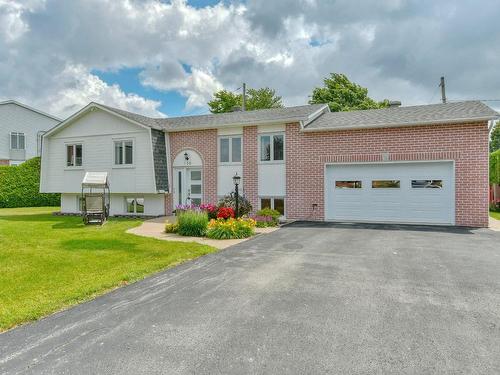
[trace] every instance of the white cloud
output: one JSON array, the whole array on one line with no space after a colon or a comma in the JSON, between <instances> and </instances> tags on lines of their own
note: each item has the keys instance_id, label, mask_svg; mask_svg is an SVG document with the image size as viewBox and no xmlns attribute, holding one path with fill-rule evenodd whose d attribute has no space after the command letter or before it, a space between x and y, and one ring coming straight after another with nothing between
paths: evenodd
<instances>
[{"instance_id":1,"label":"white cloud","mask_svg":"<svg viewBox=\"0 0 500 375\"><path fill-rule=\"evenodd\" d=\"M126 94L119 86L107 84L91 73L94 69L117 71L125 67L144 68L139 78L144 85L162 91L175 90L185 97L187 110L205 106L213 92L223 87L234 89L244 81L251 87L269 86L276 89L287 105L307 103L309 93L331 72L345 72L352 80L368 88L375 98L401 99L404 104L424 103L433 97L439 77L445 74L450 98L496 97L500 81L496 68L500 63L500 53L493 48L500 42L500 29L495 26L500 3L485 1L480 4L466 0L458 6L453 0L434 1L368 0L362 3L350 0L327 1L249 0L243 3L220 3L214 6L198 9L181 0L171 2L122 0L22 1L0 0L0 96L20 99L58 115L66 115L93 100L150 115L159 115L159 103L134 94Z\"/></svg>"}]
</instances>

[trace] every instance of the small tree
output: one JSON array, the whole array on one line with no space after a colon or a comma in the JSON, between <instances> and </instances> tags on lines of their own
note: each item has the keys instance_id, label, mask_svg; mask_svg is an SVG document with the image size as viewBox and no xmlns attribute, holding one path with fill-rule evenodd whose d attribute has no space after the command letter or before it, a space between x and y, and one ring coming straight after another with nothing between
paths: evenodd
<instances>
[{"instance_id":1,"label":"small tree","mask_svg":"<svg viewBox=\"0 0 500 375\"><path fill-rule=\"evenodd\" d=\"M500 149L490 154L489 163L489 175L490 183L493 184L500 184Z\"/></svg>"},{"instance_id":2,"label":"small tree","mask_svg":"<svg viewBox=\"0 0 500 375\"><path fill-rule=\"evenodd\" d=\"M257 89L248 89L247 93L246 108L248 111L260 109L275 108L279 108L283 107L281 96L276 95L275 90L267 87L263 88ZM214 113L221 113L230 112L237 106L241 107L243 102L242 94L236 94L222 89L221 91L215 92L212 100L207 103L211 112Z\"/></svg>"},{"instance_id":3,"label":"small tree","mask_svg":"<svg viewBox=\"0 0 500 375\"><path fill-rule=\"evenodd\" d=\"M498 150L500 150L500 121L497 121L490 135L490 152L494 152Z\"/></svg>"},{"instance_id":4,"label":"small tree","mask_svg":"<svg viewBox=\"0 0 500 375\"><path fill-rule=\"evenodd\" d=\"M318 87L314 88L311 99L308 103L313 104L328 104L332 112L347 111L370 109L376 109L388 107L390 101L386 100L378 102L368 97L368 90L365 88L349 80L344 74L336 73L331 73L329 78L324 78L324 87Z\"/></svg>"}]
</instances>

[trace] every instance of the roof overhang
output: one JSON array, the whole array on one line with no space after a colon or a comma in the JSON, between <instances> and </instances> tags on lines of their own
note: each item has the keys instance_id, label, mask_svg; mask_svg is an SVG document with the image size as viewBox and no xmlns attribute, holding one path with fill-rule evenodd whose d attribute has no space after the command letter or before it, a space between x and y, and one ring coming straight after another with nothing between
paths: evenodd
<instances>
[{"instance_id":1,"label":"roof overhang","mask_svg":"<svg viewBox=\"0 0 500 375\"><path fill-rule=\"evenodd\" d=\"M50 136L62 130L88 113L95 111L97 109L101 110L107 113L124 120L135 125L145 129L150 129L150 127L133 120L122 115L98 104L98 103L91 102L86 106L57 125L49 130L44 134L44 138Z\"/></svg>"},{"instance_id":2,"label":"roof overhang","mask_svg":"<svg viewBox=\"0 0 500 375\"><path fill-rule=\"evenodd\" d=\"M266 120L252 121L238 122L222 124L216 124L208 126L198 127L186 127L172 128L168 125L164 126L164 131L169 132L181 132L188 131L205 130L222 128L240 127L260 125L278 125L290 123L294 123L307 124L311 122L327 110L329 113L329 108L326 104L320 108L316 111L306 116L283 118L275 120Z\"/></svg>"},{"instance_id":3,"label":"roof overhang","mask_svg":"<svg viewBox=\"0 0 500 375\"><path fill-rule=\"evenodd\" d=\"M423 126L446 124L459 124L481 122L493 120L499 118L496 116L485 116L487 117L464 118L460 118L439 120L425 121L411 122L395 123L373 124L365 124L342 126L335 127L309 128L306 127L300 130L303 132L315 132L336 131L351 130L366 129L389 128L400 127Z\"/></svg>"}]
</instances>

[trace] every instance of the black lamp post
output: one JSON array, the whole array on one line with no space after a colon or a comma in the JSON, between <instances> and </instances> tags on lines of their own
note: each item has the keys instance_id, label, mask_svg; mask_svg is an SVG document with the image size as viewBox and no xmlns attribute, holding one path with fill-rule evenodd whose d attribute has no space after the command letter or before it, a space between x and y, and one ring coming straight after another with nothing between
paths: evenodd
<instances>
[{"instance_id":1,"label":"black lamp post","mask_svg":"<svg viewBox=\"0 0 500 375\"><path fill-rule=\"evenodd\" d=\"M233 177L233 182L235 186L235 217L238 218L239 214L239 186L241 178L236 172L235 175Z\"/></svg>"}]
</instances>

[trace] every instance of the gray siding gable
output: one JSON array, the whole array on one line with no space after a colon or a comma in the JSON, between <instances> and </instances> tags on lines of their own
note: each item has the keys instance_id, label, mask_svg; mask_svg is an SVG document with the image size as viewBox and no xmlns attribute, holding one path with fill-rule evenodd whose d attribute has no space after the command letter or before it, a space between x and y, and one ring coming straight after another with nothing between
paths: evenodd
<instances>
[{"instance_id":1,"label":"gray siding gable","mask_svg":"<svg viewBox=\"0 0 500 375\"><path fill-rule=\"evenodd\" d=\"M168 170L165 137L165 133L159 130L151 129L153 156L155 176L156 187L157 191L161 191L168 192Z\"/></svg>"}]
</instances>

